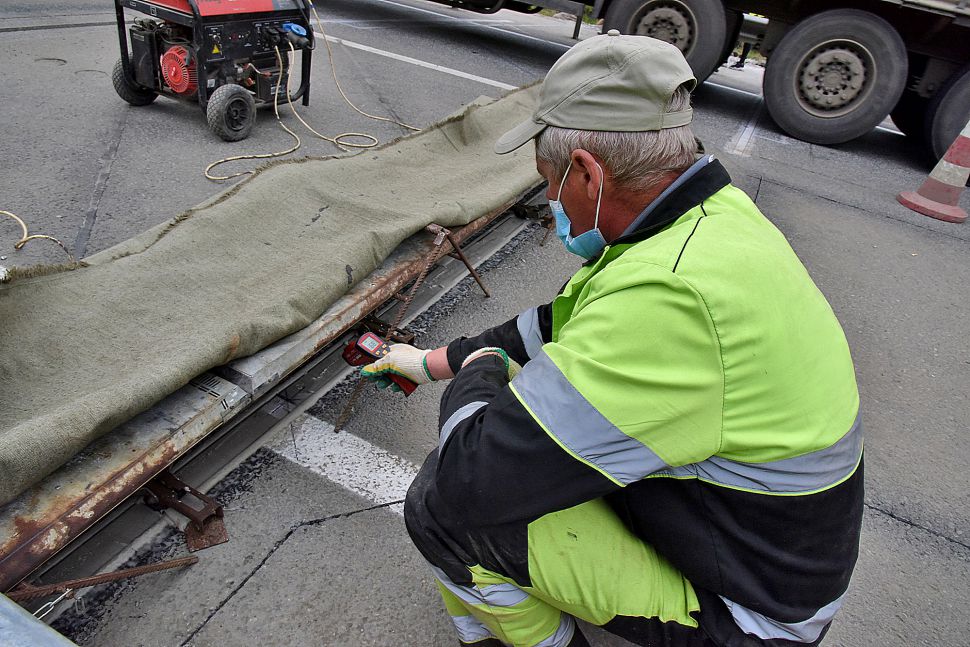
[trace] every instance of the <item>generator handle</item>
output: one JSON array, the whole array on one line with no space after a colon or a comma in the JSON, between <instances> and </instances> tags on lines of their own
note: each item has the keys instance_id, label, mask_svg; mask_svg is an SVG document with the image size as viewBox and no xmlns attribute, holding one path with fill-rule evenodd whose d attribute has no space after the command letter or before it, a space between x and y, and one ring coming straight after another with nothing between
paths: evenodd
<instances>
[{"instance_id":1,"label":"generator handle","mask_svg":"<svg viewBox=\"0 0 970 647\"><path fill-rule=\"evenodd\" d=\"M204 27L201 13L198 7L196 0L186 0L192 10L194 19L192 27L193 31L193 41L200 44L204 42ZM208 102L208 89L207 84L200 79L197 85L198 103L204 115L206 114ZM204 47L198 46L196 50L197 61L196 65L198 70L207 70L206 52Z\"/></svg>"},{"instance_id":2,"label":"generator handle","mask_svg":"<svg viewBox=\"0 0 970 647\"><path fill-rule=\"evenodd\" d=\"M290 101L296 101L302 98L302 106L309 106L310 69L312 52L310 48L302 48L301 83L297 91L290 94Z\"/></svg>"},{"instance_id":3,"label":"generator handle","mask_svg":"<svg viewBox=\"0 0 970 647\"><path fill-rule=\"evenodd\" d=\"M310 46L302 49L301 80L300 86L296 92L290 95L290 100L295 101L302 98L302 106L309 106L310 71L312 51L316 45L316 37L313 27L311 12L311 3L306 0L296 0L297 4L302 8L304 16L307 22L307 37L310 41Z\"/></svg>"},{"instance_id":4,"label":"generator handle","mask_svg":"<svg viewBox=\"0 0 970 647\"><path fill-rule=\"evenodd\" d=\"M125 25L124 12L121 4L122 0L114 0L116 16L117 28L119 37L120 57L123 71L127 81L133 84L134 80L134 76L132 72L128 47L127 32Z\"/></svg>"}]
</instances>

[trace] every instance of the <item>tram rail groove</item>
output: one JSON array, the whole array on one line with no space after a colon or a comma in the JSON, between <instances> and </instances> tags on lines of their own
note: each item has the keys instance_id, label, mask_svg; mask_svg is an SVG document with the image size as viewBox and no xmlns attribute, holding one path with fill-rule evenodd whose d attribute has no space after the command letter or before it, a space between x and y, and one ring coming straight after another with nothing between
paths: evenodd
<instances>
[{"instance_id":1,"label":"tram rail groove","mask_svg":"<svg viewBox=\"0 0 970 647\"><path fill-rule=\"evenodd\" d=\"M201 415L189 416L177 429L163 428L164 440L147 446L128 422L84 450L100 456L120 449L113 442L130 449L93 488L78 488L79 481L90 482L90 474L65 474L84 460L72 461L0 511L0 591L7 592L28 579L35 586L92 576L112 564L122 563L159 525L172 523L141 503L137 494L154 475L166 468L204 493L255 452L290 414L307 409L353 371L339 358L343 336L368 314L385 315L399 303L393 298L412 282L424 264L434 236L422 232L407 241L377 270L366 278L310 326L255 355L208 372L131 422L166 418L156 410L177 395L205 404ZM534 188L508 204L455 231L453 235L475 267L491 256L526 227L528 222L512 214L512 208L542 198ZM402 325L411 321L469 274L464 264L448 255L450 244L423 285ZM288 371L266 371L261 354L268 353L267 366L288 363ZM179 438L179 432L194 423L195 429ZM226 518L231 541L231 514Z\"/></svg>"}]
</instances>

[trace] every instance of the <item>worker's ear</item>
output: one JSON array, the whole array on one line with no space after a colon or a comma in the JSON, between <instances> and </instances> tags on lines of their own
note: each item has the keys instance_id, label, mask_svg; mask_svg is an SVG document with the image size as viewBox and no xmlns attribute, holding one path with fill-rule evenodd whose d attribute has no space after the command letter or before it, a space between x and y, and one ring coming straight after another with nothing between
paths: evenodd
<instances>
[{"instance_id":1,"label":"worker's ear","mask_svg":"<svg viewBox=\"0 0 970 647\"><path fill-rule=\"evenodd\" d=\"M574 169L572 172L577 174L583 183L585 192L589 200L596 201L599 195L600 189L605 184L604 170L602 164L589 152L583 149L574 149L571 154Z\"/></svg>"}]
</instances>

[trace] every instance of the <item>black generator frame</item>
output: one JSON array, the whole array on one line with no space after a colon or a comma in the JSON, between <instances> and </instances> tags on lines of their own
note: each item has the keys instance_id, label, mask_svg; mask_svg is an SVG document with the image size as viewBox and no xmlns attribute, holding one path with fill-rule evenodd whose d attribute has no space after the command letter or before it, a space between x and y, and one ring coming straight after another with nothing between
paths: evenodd
<instances>
[{"instance_id":1,"label":"black generator frame","mask_svg":"<svg viewBox=\"0 0 970 647\"><path fill-rule=\"evenodd\" d=\"M206 69L208 61L205 49L202 45L205 41L205 26L231 20L244 20L273 13L265 12L210 16L206 17L202 16L196 0L186 0L192 11L192 15L146 0L114 0L122 65L126 79L134 86L141 85L136 82L131 63L128 42L128 31L125 21L124 9L130 9L154 18L160 19L192 28L197 60L196 68L201 73ZM307 35L311 46L302 48L301 75L301 83L296 92L290 94L290 101L302 100L302 106L309 106L310 78L312 51L315 46L315 40L310 19L310 6L306 0L294 0L302 10L302 15L307 21ZM199 79L197 93L198 104L205 115L210 94L206 83ZM155 92L179 99L184 100L186 96L176 94L159 83L159 87L151 88Z\"/></svg>"}]
</instances>

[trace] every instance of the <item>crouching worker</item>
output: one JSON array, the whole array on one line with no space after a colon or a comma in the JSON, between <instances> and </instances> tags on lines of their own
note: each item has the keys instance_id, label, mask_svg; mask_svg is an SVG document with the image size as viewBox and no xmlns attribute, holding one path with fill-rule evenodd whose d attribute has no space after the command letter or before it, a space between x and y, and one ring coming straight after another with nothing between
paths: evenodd
<instances>
[{"instance_id":1,"label":"crouching worker","mask_svg":"<svg viewBox=\"0 0 970 647\"><path fill-rule=\"evenodd\" d=\"M857 388L847 343L835 315L786 241L711 155L698 159L688 95L696 81L679 50L657 40L611 33L576 44L548 72L534 117L501 137L495 150L502 154L534 141L538 170L549 183L548 198L566 249L588 260L550 304L537 306L500 326L429 352L401 344L362 372L375 380L392 371L419 383L453 377L440 402L440 446L428 457L407 496L405 518L411 538L429 562L462 644L565 647L588 644L576 626L577 617L642 645L795 646L818 645L842 603L857 556L863 501L862 439Z\"/></svg>"}]
</instances>

